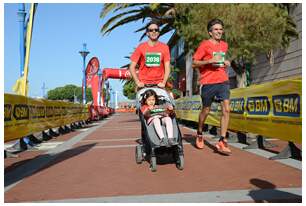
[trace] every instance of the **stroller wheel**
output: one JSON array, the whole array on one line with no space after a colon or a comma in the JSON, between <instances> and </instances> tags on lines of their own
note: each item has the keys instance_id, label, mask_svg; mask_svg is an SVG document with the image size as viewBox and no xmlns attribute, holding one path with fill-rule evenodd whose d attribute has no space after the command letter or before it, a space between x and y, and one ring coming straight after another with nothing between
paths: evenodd
<instances>
[{"instance_id":1,"label":"stroller wheel","mask_svg":"<svg viewBox=\"0 0 306 206\"><path fill-rule=\"evenodd\" d=\"M156 161L156 157L154 157L152 156L150 160L150 169L153 173L154 172L157 170L156 166L157 168Z\"/></svg>"},{"instance_id":2,"label":"stroller wheel","mask_svg":"<svg viewBox=\"0 0 306 206\"><path fill-rule=\"evenodd\" d=\"M184 168L184 156L183 155L179 155L176 163L176 167L180 170L183 170Z\"/></svg>"},{"instance_id":3,"label":"stroller wheel","mask_svg":"<svg viewBox=\"0 0 306 206\"><path fill-rule=\"evenodd\" d=\"M137 164L141 164L143 159L142 154L142 147L141 149L142 146L141 145L137 145L135 150L135 154L136 162Z\"/></svg>"}]
</instances>

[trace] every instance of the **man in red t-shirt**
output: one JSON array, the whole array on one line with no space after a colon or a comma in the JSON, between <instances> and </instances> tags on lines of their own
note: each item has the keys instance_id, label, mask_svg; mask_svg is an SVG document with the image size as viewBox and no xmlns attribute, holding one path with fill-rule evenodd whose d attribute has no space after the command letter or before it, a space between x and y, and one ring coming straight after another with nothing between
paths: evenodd
<instances>
[{"instance_id":1,"label":"man in red t-shirt","mask_svg":"<svg viewBox=\"0 0 306 206\"><path fill-rule=\"evenodd\" d=\"M149 40L140 44L136 49L130 58L131 60L130 66L129 68L132 76L138 88L144 87L145 84L157 84L158 87L164 88L169 76L170 72L170 54L168 45L158 41L160 29L159 31L159 24L154 21L150 21L146 28L146 33L149 39ZM137 77L136 71L136 67L137 63L139 66L139 72Z\"/></svg>"},{"instance_id":2,"label":"man in red t-shirt","mask_svg":"<svg viewBox=\"0 0 306 206\"><path fill-rule=\"evenodd\" d=\"M202 109L199 115L199 123L197 133L196 146L201 149L204 147L204 143L202 133L203 125L210 111L211 104L215 98L221 101L222 113L220 124L221 129L220 134L220 138L216 146L216 147L219 152L228 154L231 153L227 143L226 134L229 122L230 104L229 98L230 94L229 81L227 70L227 67L230 66L230 61L226 60L225 56L228 49L228 44L221 39L224 32L223 29L224 23L219 19L213 19L208 22L207 28L210 38L201 42L193 57L193 68L199 69L200 75L199 81L202 86L201 89Z\"/></svg>"}]
</instances>

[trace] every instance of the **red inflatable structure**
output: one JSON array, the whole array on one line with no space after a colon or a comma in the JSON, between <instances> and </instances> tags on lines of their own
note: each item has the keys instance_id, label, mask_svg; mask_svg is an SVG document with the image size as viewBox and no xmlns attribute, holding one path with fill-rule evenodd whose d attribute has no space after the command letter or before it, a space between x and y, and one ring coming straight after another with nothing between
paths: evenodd
<instances>
[{"instance_id":1,"label":"red inflatable structure","mask_svg":"<svg viewBox=\"0 0 306 206\"><path fill-rule=\"evenodd\" d=\"M104 86L106 80L110 78L115 79L127 79L132 78L128 69L110 68L104 68L101 74L99 71L99 67L100 67L99 61L97 57L92 57L94 58L91 58L86 68L86 86L90 88L91 88L92 92L93 102L89 109L91 114L91 119L94 120L99 119L105 117L114 112L114 108L110 108L105 105L104 94L103 90Z\"/></svg>"}]
</instances>

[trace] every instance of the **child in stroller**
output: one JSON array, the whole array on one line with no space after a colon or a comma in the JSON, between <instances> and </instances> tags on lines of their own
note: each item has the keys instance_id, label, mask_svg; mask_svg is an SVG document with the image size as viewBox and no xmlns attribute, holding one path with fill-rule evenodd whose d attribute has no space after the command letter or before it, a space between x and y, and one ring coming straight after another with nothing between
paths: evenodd
<instances>
[{"instance_id":1,"label":"child in stroller","mask_svg":"<svg viewBox=\"0 0 306 206\"><path fill-rule=\"evenodd\" d=\"M148 125L149 125L153 124L155 130L157 134L160 139L160 145L173 145L177 144L173 137L173 128L172 121L170 116L174 116L173 107L171 104L167 103L163 105L155 105L156 101L157 103L158 97L155 91L151 89L149 89L144 92L143 96L141 109L140 109ZM166 129L168 138L168 143L167 141L167 137L166 139L162 129L161 124L166 125Z\"/></svg>"},{"instance_id":2,"label":"child in stroller","mask_svg":"<svg viewBox=\"0 0 306 206\"><path fill-rule=\"evenodd\" d=\"M145 159L150 160L150 167L151 171L156 171L156 167L157 157L166 153L171 154L174 159L178 169L182 170L184 166L183 150L182 139L178 124L175 117L173 100L165 90L160 88L155 87L153 88L144 88L138 91L136 98L137 102L136 103L139 116L141 123L141 132L142 136L140 144L136 146L136 161L139 165Z\"/></svg>"}]
</instances>

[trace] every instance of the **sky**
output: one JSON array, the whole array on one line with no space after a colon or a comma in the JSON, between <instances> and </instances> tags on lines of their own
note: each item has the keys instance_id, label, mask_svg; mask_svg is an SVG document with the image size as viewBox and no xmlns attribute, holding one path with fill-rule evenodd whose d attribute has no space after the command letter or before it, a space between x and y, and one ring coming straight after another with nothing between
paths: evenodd
<instances>
[{"instance_id":1,"label":"sky","mask_svg":"<svg viewBox=\"0 0 306 206\"><path fill-rule=\"evenodd\" d=\"M135 33L135 31L143 26L142 21L134 22L118 28L114 30L108 35L103 36L100 31L102 25L109 17L104 20L100 19L100 13L104 4L92 3L88 4L82 3L39 3L36 11L31 44L28 79L29 81L29 97L43 97L43 86L44 82L46 88L45 93L49 90L69 84L81 86L82 80L83 60L79 53L83 48L83 43L86 43L89 54L86 59L86 65L92 57L97 57L100 62L100 68L118 68L129 63L129 59L125 58L131 54L140 42L141 32ZM20 72L20 68L19 35L20 35L18 18L17 14L18 10L18 4L14 3L4 3L4 93L13 93L12 88L19 76ZM114 91L118 91L118 102L126 100L122 92L122 82L119 80L109 80L111 86ZM160 38L161 41L167 43L172 34L168 34ZM26 6L26 10L29 14L30 6L29 2ZM141 41L146 41L146 38Z\"/></svg>"}]
</instances>

